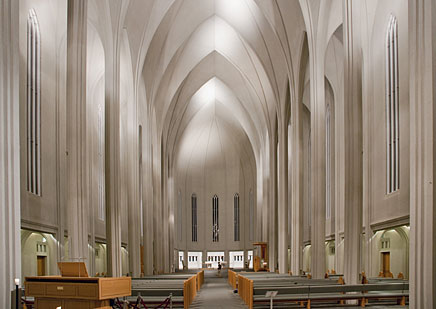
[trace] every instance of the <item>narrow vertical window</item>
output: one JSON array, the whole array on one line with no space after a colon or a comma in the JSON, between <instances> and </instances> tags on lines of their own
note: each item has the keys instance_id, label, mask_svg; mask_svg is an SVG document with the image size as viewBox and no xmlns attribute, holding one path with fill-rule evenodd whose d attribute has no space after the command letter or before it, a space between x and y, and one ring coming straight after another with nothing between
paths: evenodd
<instances>
[{"instance_id":1,"label":"narrow vertical window","mask_svg":"<svg viewBox=\"0 0 436 309\"><path fill-rule=\"evenodd\" d=\"M234 196L234 241L240 241L240 214L239 199L239 195L237 192Z\"/></svg>"},{"instance_id":2,"label":"narrow vertical window","mask_svg":"<svg viewBox=\"0 0 436 309\"><path fill-rule=\"evenodd\" d=\"M105 221L105 181L104 172L105 174L104 165L105 167L104 160L104 108L103 104L99 104L98 107L98 166L98 219Z\"/></svg>"},{"instance_id":3,"label":"narrow vertical window","mask_svg":"<svg viewBox=\"0 0 436 309\"><path fill-rule=\"evenodd\" d=\"M143 183L142 162L142 125L139 125L138 130L138 179L139 191L138 189L140 203L141 233L143 234L144 230L143 219ZM104 191L103 192L103 198L104 196ZM103 174L103 178L104 180L104 176ZM104 139L104 134L103 137ZM104 190L104 186L103 189Z\"/></svg>"},{"instance_id":4,"label":"narrow vertical window","mask_svg":"<svg viewBox=\"0 0 436 309\"><path fill-rule=\"evenodd\" d=\"M197 242L197 234L198 230L197 221L197 199L196 194L193 194L191 198L192 217L192 242Z\"/></svg>"},{"instance_id":5,"label":"narrow vertical window","mask_svg":"<svg viewBox=\"0 0 436 309\"><path fill-rule=\"evenodd\" d=\"M311 226L311 221L312 223L311 216L312 211L311 196L311 177L312 179L311 170L312 167L311 162L312 162L311 157L311 133L309 130L308 147L308 184L307 182L308 190L308 216L307 218L308 222L308 226Z\"/></svg>"},{"instance_id":6,"label":"narrow vertical window","mask_svg":"<svg viewBox=\"0 0 436 309\"><path fill-rule=\"evenodd\" d=\"M212 225L213 242L218 242L219 240L219 203L218 196L216 195L214 195L212 201L212 219L213 227Z\"/></svg>"},{"instance_id":7,"label":"narrow vertical window","mask_svg":"<svg viewBox=\"0 0 436 309\"><path fill-rule=\"evenodd\" d=\"M250 189L249 194L249 221L250 219L249 226L249 240L252 241L253 241L254 237L254 200L253 191L254 190Z\"/></svg>"},{"instance_id":8,"label":"narrow vertical window","mask_svg":"<svg viewBox=\"0 0 436 309\"><path fill-rule=\"evenodd\" d=\"M182 234L183 222L182 218L183 214L182 203L182 197L180 189L178 192L178 199L177 204L178 202L177 212L178 232L179 235L178 238L179 241L182 241Z\"/></svg>"},{"instance_id":9,"label":"narrow vertical window","mask_svg":"<svg viewBox=\"0 0 436 309\"><path fill-rule=\"evenodd\" d=\"M386 37L386 138L387 188L387 194L397 191L399 188L399 87L398 52L398 26L396 17L391 14Z\"/></svg>"},{"instance_id":10,"label":"narrow vertical window","mask_svg":"<svg viewBox=\"0 0 436 309\"><path fill-rule=\"evenodd\" d=\"M27 190L32 193L39 196L41 195L41 156L40 145L41 137L40 124L41 120L40 109L40 34L38 20L34 9L30 9L27 21Z\"/></svg>"},{"instance_id":11,"label":"narrow vertical window","mask_svg":"<svg viewBox=\"0 0 436 309\"><path fill-rule=\"evenodd\" d=\"M326 115L326 219L330 219L331 215L331 141L330 137L331 133L330 129L331 125L330 120L331 119L330 114L330 105L327 106Z\"/></svg>"}]
</instances>

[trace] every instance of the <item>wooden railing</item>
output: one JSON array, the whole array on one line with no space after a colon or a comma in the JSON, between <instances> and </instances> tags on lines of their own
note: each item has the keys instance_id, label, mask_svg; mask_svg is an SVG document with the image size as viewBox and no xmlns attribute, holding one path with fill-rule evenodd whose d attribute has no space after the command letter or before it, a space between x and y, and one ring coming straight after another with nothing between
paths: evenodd
<instances>
[{"instance_id":1,"label":"wooden railing","mask_svg":"<svg viewBox=\"0 0 436 309\"><path fill-rule=\"evenodd\" d=\"M204 270L201 270L201 271L197 273L197 290L198 292L201 288L201 287L204 283Z\"/></svg>"},{"instance_id":2,"label":"wooden railing","mask_svg":"<svg viewBox=\"0 0 436 309\"><path fill-rule=\"evenodd\" d=\"M253 309L253 280L251 280L239 274L238 277L238 292L240 296L249 309Z\"/></svg>"},{"instance_id":3,"label":"wooden railing","mask_svg":"<svg viewBox=\"0 0 436 309\"><path fill-rule=\"evenodd\" d=\"M197 281L197 275L195 275L185 281L184 282L184 289L183 293L184 299L184 309L188 309L191 304L193 301L197 293L197 286L198 288Z\"/></svg>"},{"instance_id":4,"label":"wooden railing","mask_svg":"<svg viewBox=\"0 0 436 309\"><path fill-rule=\"evenodd\" d=\"M237 289L237 277L238 277L237 273L229 269L228 272L228 281L229 285L231 285L234 290Z\"/></svg>"}]
</instances>

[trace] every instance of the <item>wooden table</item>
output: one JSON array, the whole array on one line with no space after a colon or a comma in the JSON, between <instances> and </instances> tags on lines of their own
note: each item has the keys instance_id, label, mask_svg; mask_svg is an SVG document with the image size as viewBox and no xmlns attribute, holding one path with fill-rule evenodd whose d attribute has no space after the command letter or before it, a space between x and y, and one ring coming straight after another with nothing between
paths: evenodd
<instances>
[{"instance_id":1,"label":"wooden table","mask_svg":"<svg viewBox=\"0 0 436 309\"><path fill-rule=\"evenodd\" d=\"M26 296L31 296L35 298L35 309L55 309L60 306L63 309L87 309L104 308L110 309L110 299L127 296L131 295L131 277L107 278L79 277L42 276L38 277L25 277L25 290Z\"/></svg>"}]
</instances>

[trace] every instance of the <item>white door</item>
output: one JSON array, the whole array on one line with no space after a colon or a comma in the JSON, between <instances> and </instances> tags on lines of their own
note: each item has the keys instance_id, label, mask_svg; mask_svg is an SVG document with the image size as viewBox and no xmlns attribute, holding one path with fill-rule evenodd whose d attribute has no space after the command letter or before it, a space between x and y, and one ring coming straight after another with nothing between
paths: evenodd
<instances>
[{"instance_id":1,"label":"white door","mask_svg":"<svg viewBox=\"0 0 436 309\"><path fill-rule=\"evenodd\" d=\"M252 269L253 267L253 251L251 250L249 251L248 252L249 268Z\"/></svg>"},{"instance_id":2,"label":"white door","mask_svg":"<svg viewBox=\"0 0 436 309\"><path fill-rule=\"evenodd\" d=\"M244 268L244 252L242 251L230 251L229 254L230 261L229 262L229 267L232 268L236 269L240 269Z\"/></svg>"},{"instance_id":3,"label":"white door","mask_svg":"<svg viewBox=\"0 0 436 309\"><path fill-rule=\"evenodd\" d=\"M206 262L212 266L209 267L217 269L218 267L218 262L221 262L222 264L222 266L224 266L222 262L225 262L224 261L224 252L208 252L207 255L207 260Z\"/></svg>"},{"instance_id":4,"label":"white door","mask_svg":"<svg viewBox=\"0 0 436 309\"><path fill-rule=\"evenodd\" d=\"M179 251L178 256L179 260L178 261L178 266L180 270L183 270L184 260L184 251Z\"/></svg>"},{"instance_id":5,"label":"white door","mask_svg":"<svg viewBox=\"0 0 436 309\"><path fill-rule=\"evenodd\" d=\"M202 252L188 252L188 269L198 269L202 268Z\"/></svg>"}]
</instances>

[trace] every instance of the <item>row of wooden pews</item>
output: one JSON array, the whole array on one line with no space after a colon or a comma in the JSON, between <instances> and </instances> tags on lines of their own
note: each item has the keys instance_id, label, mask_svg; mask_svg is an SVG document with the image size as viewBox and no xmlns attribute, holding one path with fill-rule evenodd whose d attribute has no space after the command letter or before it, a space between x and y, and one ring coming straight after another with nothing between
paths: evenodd
<instances>
[{"instance_id":1,"label":"row of wooden pews","mask_svg":"<svg viewBox=\"0 0 436 309\"><path fill-rule=\"evenodd\" d=\"M138 278L132 278L132 292L131 296L127 297L127 301L132 304L138 302L138 299L141 299L140 303L145 304L150 307L162 304L171 294L171 302L173 307L178 307L189 308L197 293L200 289L204 282L204 271L202 270L196 273L181 273L161 275L149 276Z\"/></svg>"},{"instance_id":2,"label":"row of wooden pews","mask_svg":"<svg viewBox=\"0 0 436 309\"><path fill-rule=\"evenodd\" d=\"M343 304L348 301L356 301L361 307L365 307L369 302L387 305L406 305L409 294L409 281L398 279L372 278L366 280L367 284L354 284L356 285L344 284L342 275L331 275L323 279L311 279L306 276L294 276L286 274L243 272L235 272L229 269L229 284L235 289L237 289L240 296L249 308L264 307L270 305L270 298L266 296L267 292L273 291L277 291L277 295L273 299L274 304L279 304L287 307L296 306L304 306L310 309L314 304L323 305Z\"/></svg>"}]
</instances>

